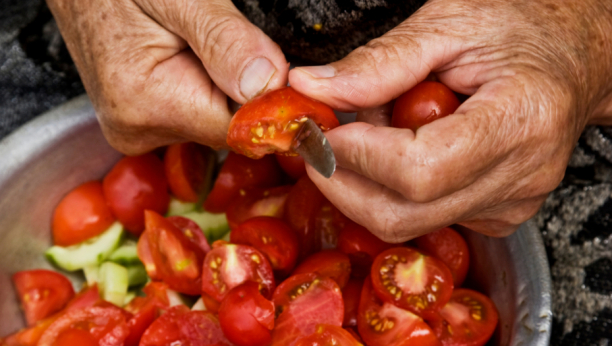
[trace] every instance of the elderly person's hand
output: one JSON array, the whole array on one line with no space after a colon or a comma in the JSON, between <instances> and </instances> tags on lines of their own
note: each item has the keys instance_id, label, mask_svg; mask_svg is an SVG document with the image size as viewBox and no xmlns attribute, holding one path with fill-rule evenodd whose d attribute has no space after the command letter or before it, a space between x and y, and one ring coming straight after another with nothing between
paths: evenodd
<instances>
[{"instance_id":1,"label":"elderly person's hand","mask_svg":"<svg viewBox=\"0 0 612 346\"><path fill-rule=\"evenodd\" d=\"M226 95L242 104L263 90L286 86L288 66L279 47L260 30L249 22L234 6L230 0L209 0L203 1L167 0L47 0L94 106L105 136L114 147L127 154L139 154L165 144L189 140L216 147L224 146L231 114Z\"/></svg>"},{"instance_id":2,"label":"elderly person's hand","mask_svg":"<svg viewBox=\"0 0 612 346\"><path fill-rule=\"evenodd\" d=\"M387 241L400 242L454 223L494 236L509 235L521 223L533 216L546 197L561 181L571 153L585 125L592 123L610 123L612 115L612 3L608 0L555 1L534 0L432 0L394 30L358 49L342 60L329 65L294 69L289 73L289 81L294 88L337 109L358 112L358 123L342 126L327 133L340 168L328 181L309 167L308 173L326 196L345 214ZM389 102L427 77L431 72L452 89L471 96L454 114L413 131L389 127Z\"/></svg>"}]
</instances>

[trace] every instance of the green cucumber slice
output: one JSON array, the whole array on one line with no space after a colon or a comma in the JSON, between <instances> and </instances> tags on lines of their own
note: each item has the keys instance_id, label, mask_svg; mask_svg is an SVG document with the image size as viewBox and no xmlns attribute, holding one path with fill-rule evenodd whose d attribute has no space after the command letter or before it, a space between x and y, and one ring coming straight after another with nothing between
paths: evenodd
<instances>
[{"instance_id":1,"label":"green cucumber slice","mask_svg":"<svg viewBox=\"0 0 612 346\"><path fill-rule=\"evenodd\" d=\"M168 211L166 216L173 216L182 215L196 210L196 203L185 202L181 201L174 197L171 197L170 203L169 204Z\"/></svg>"},{"instance_id":2,"label":"green cucumber slice","mask_svg":"<svg viewBox=\"0 0 612 346\"><path fill-rule=\"evenodd\" d=\"M148 277L144 265L140 264L136 264L127 266L128 278L128 286L131 287L141 285L147 283Z\"/></svg>"},{"instance_id":3,"label":"green cucumber slice","mask_svg":"<svg viewBox=\"0 0 612 346\"><path fill-rule=\"evenodd\" d=\"M108 260L126 266L141 263L137 253L137 242L131 239L127 239L109 256Z\"/></svg>"},{"instance_id":4,"label":"green cucumber slice","mask_svg":"<svg viewBox=\"0 0 612 346\"><path fill-rule=\"evenodd\" d=\"M231 231L229 231L220 239L228 242L230 242L230 239Z\"/></svg>"},{"instance_id":5,"label":"green cucumber slice","mask_svg":"<svg viewBox=\"0 0 612 346\"><path fill-rule=\"evenodd\" d=\"M128 291L128 270L124 267L113 262L108 261L103 263L100 267L99 274L99 280L98 287L101 292L101 297L105 300L122 308Z\"/></svg>"},{"instance_id":6,"label":"green cucumber slice","mask_svg":"<svg viewBox=\"0 0 612 346\"><path fill-rule=\"evenodd\" d=\"M109 257L114 250L118 247L122 239L123 233L123 227L119 222L115 222L103 233L98 236L72 246L67 247L53 246L45 252L46 258L53 264L68 271L75 271L90 266L97 266Z\"/></svg>"},{"instance_id":7,"label":"green cucumber slice","mask_svg":"<svg viewBox=\"0 0 612 346\"><path fill-rule=\"evenodd\" d=\"M98 282L99 282L99 268L96 264L91 266L87 266L83 268L83 270L86 280L88 286L90 286Z\"/></svg>"},{"instance_id":8,"label":"green cucumber slice","mask_svg":"<svg viewBox=\"0 0 612 346\"><path fill-rule=\"evenodd\" d=\"M215 214L204 211L198 212L199 211L194 211L181 215L182 216L188 218L195 222L201 228L205 235L209 243L219 239L225 235L229 230L229 226L225 213Z\"/></svg>"}]
</instances>

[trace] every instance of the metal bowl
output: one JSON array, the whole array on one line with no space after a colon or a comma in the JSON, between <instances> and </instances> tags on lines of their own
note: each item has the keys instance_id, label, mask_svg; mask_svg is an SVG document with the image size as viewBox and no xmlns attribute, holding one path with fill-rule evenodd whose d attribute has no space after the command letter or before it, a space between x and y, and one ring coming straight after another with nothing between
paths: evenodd
<instances>
[{"instance_id":1,"label":"metal bowl","mask_svg":"<svg viewBox=\"0 0 612 346\"><path fill-rule=\"evenodd\" d=\"M42 255L51 243L50 223L52 211L63 195L80 183L101 178L122 155L107 144L98 125L90 102L86 96L81 96L33 120L0 142L0 244L0 336L14 332L25 325L11 281L11 274L20 270L39 268L51 268ZM527 222L514 234L506 238L491 238L463 229L473 257L470 272L470 282L494 300L500 315L500 323L491 344L503 346L510 345L548 345L552 318L551 309L551 281L546 255L539 232L532 222ZM71 275L74 285L79 288L83 277Z\"/></svg>"}]
</instances>

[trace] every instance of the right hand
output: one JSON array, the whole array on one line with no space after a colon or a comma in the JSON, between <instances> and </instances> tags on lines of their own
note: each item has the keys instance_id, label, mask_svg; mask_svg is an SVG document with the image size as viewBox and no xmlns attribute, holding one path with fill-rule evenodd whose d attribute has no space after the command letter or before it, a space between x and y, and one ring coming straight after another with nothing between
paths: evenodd
<instances>
[{"instance_id":1,"label":"right hand","mask_svg":"<svg viewBox=\"0 0 612 346\"><path fill-rule=\"evenodd\" d=\"M249 22L235 7L230 0L207 0L203 1L169 0L48 0L49 7L54 15L94 107L105 136L112 146L127 155L137 155L161 146L182 141L192 141L218 148L227 146L225 141L231 116L227 96L239 103L243 103L265 90L282 87L287 84L288 65L280 48L259 29Z\"/></svg>"}]
</instances>

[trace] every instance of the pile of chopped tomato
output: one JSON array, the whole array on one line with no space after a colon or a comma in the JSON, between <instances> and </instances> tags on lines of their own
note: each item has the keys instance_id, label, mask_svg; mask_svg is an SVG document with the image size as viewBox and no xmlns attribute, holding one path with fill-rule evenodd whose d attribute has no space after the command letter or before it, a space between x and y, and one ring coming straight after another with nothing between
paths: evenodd
<instances>
[{"instance_id":1,"label":"pile of chopped tomato","mask_svg":"<svg viewBox=\"0 0 612 346\"><path fill-rule=\"evenodd\" d=\"M138 256L150 279L135 298L121 306L116 306L102 299L95 284L84 288L76 296L70 283L61 273L45 270L33 270L16 273L13 278L29 327L0 340L0 345L101 345L114 346L209 345L266 346L347 345L392 346L415 345L476 346L486 344L496 328L498 316L495 306L487 296L467 288L461 288L469 268L469 249L463 237L452 228L445 228L402 245L385 243L361 226L347 219L315 186L302 169L288 168L286 157L269 155L257 160L230 153L221 168L211 190L206 181L212 170L211 151L193 143L171 145L161 158L153 154L122 158L101 182L90 182L76 188L64 198L55 211L52 228L56 244L64 246L74 245L100 234L117 219L137 243ZM196 223L182 216L164 216L171 198L197 203L209 212L226 213L231 232L222 239L208 239Z\"/></svg>"}]
</instances>

